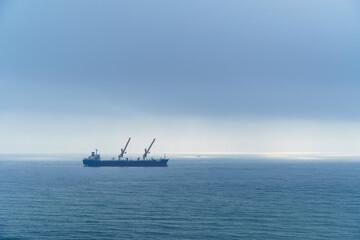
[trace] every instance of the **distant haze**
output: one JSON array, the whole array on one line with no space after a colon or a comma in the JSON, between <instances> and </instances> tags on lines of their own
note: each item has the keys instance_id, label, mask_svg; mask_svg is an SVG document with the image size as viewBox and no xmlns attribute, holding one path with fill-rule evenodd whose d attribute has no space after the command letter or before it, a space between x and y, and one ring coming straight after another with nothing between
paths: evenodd
<instances>
[{"instance_id":1,"label":"distant haze","mask_svg":"<svg viewBox=\"0 0 360 240\"><path fill-rule=\"evenodd\" d=\"M0 153L84 153L97 148L106 153L117 153L129 137L133 137L128 151L141 152L156 137L153 153L172 152L288 152L360 153L360 5L358 1L284 1L213 1L209 0L185 1L5 1L0 2Z\"/></svg>"}]
</instances>

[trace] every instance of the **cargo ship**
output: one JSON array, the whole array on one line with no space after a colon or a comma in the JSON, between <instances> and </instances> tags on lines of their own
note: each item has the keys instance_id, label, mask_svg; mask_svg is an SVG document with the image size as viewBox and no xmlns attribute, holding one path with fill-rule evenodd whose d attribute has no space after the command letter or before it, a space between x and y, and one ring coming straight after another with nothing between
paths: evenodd
<instances>
[{"instance_id":1,"label":"cargo ship","mask_svg":"<svg viewBox=\"0 0 360 240\"><path fill-rule=\"evenodd\" d=\"M142 159L138 158L134 160L126 158L124 160L124 154L126 154L126 150L131 138L129 138L125 146L121 151L119 155L117 160L114 158L110 160L101 160L100 154L98 154L97 148L96 151L91 153L89 157L83 159L84 166L93 167L99 167L103 166L110 167L164 167L168 166L167 164L168 160L165 154L164 158L156 159L151 158L147 159L148 154L150 154L150 150L152 146L155 141L155 137L147 150L145 147L145 152L142 157Z\"/></svg>"}]
</instances>

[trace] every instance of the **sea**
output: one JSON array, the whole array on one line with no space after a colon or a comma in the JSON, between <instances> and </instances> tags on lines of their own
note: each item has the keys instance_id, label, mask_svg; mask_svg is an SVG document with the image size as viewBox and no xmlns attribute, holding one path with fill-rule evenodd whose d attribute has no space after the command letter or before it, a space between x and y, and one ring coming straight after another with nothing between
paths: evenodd
<instances>
[{"instance_id":1,"label":"sea","mask_svg":"<svg viewBox=\"0 0 360 240\"><path fill-rule=\"evenodd\" d=\"M170 159L168 167L148 168L101 167L97 168L84 167L80 158L55 159L46 156L40 159L11 159L5 156L0 157L0 239L8 240L95 239L259 239L360 239L360 159L345 160L340 157L336 159L285 159L239 156L177 156Z\"/></svg>"}]
</instances>

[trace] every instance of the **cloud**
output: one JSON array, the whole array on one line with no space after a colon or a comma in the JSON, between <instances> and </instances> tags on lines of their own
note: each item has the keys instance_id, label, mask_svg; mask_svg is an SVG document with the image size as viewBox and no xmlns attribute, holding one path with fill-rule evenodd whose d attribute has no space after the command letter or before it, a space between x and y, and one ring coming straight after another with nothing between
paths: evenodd
<instances>
[{"instance_id":1,"label":"cloud","mask_svg":"<svg viewBox=\"0 0 360 240\"><path fill-rule=\"evenodd\" d=\"M48 148L54 151L57 144L63 145L63 150L71 151L73 142L65 144L70 135L66 129L71 129L78 138L78 143L86 145L97 145L86 140L89 136L83 126L92 129L102 126L103 140L109 144L109 151L116 147L104 137L114 129L120 134L125 124L129 130L126 135L139 134L157 135L156 130L164 139L168 139L167 130L172 133L174 143L182 143L166 146L173 151L189 151L195 147L209 152L218 145L222 146L221 151L235 151L243 147L249 151L298 150L314 151L318 148L327 150L332 149L314 141L323 142L342 151L349 151L354 148L352 141L358 139L342 126L359 119L359 81L360 71L357 65L360 59L359 13L353 1L301 1L297 2L279 1L268 2L264 1L189 1L173 2L163 1L143 2L109 1L105 2L91 1L25 2L5 3L0 28L0 98L1 116L17 116L32 120L44 115L44 120L26 122L8 121L12 131L5 129L8 137L23 147L28 144L12 137L21 135L17 128L28 132L28 142L32 135L26 128L39 129L44 135L37 136L39 145L45 144L53 133L61 139ZM342 133L329 127L314 135L312 131L314 127L332 122L341 122ZM331 139L338 134L350 134L352 140L342 142L343 146L337 146ZM307 134L278 126L282 120L287 127L293 121L299 123L293 128L304 130ZM244 132L245 139L252 139L251 144L239 137ZM307 121L314 122L313 127L302 125ZM63 124L61 119L68 116L72 119ZM89 121L101 117L98 124ZM260 125L250 125L254 121ZM138 125L132 124L135 118Z\"/></svg>"}]
</instances>

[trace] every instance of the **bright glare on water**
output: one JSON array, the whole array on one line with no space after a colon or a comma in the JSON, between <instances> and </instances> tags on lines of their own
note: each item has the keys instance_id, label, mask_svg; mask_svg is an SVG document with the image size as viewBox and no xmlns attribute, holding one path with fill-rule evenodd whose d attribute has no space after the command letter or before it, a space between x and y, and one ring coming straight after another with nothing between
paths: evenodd
<instances>
[{"instance_id":1,"label":"bright glare on water","mask_svg":"<svg viewBox=\"0 0 360 240\"><path fill-rule=\"evenodd\" d=\"M330 239L360 239L360 162L324 161L280 161L261 159L235 159L216 157L218 158L177 158L169 161L169 167L161 168L97 168L83 167L81 161L0 161L0 239L163 239Z\"/></svg>"}]
</instances>

